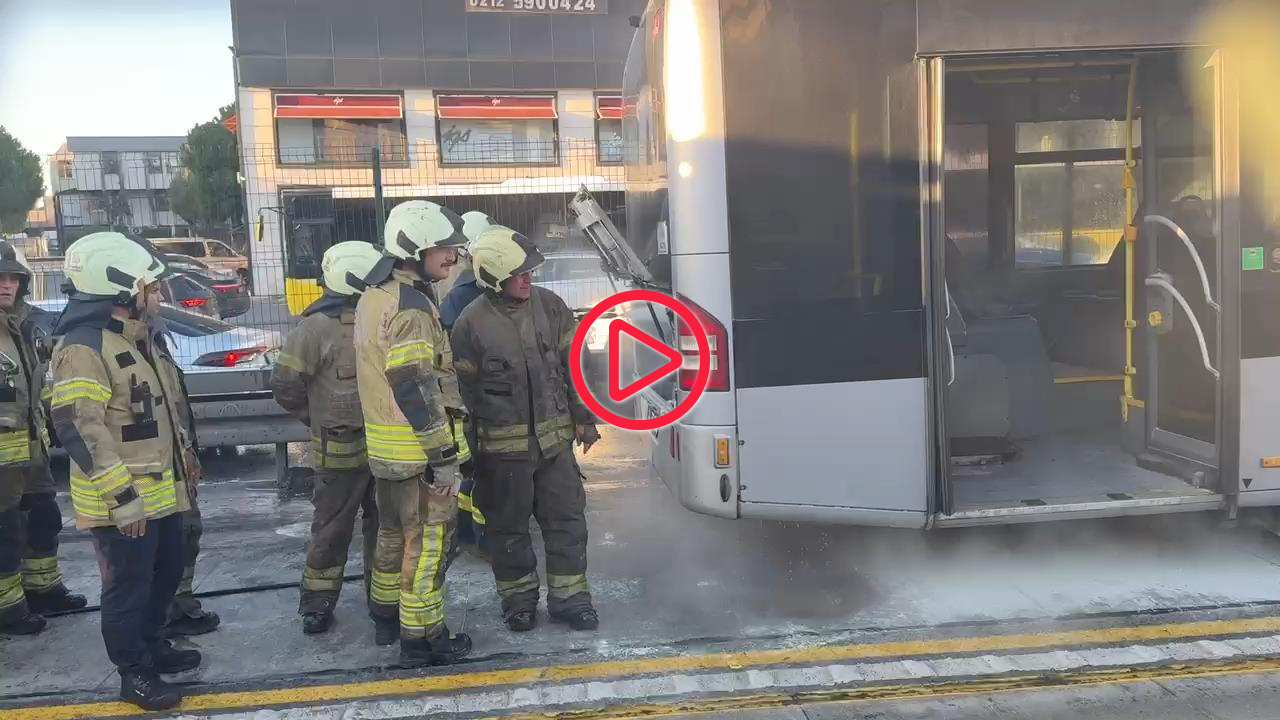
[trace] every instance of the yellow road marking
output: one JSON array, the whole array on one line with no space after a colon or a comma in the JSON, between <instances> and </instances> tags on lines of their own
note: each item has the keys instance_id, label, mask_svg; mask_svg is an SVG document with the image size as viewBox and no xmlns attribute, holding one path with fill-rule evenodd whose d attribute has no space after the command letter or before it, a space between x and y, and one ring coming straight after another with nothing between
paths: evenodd
<instances>
[{"instance_id":1,"label":"yellow road marking","mask_svg":"<svg viewBox=\"0 0 1280 720\"><path fill-rule=\"evenodd\" d=\"M1048 675L1007 676L993 679L939 683L909 683L842 690L766 694L669 703L638 704L605 708L494 716L512 720L610 720L614 718L657 717L792 706L817 703L853 704L876 701L933 698L1121 684L1136 682L1264 673L1280 671L1280 658L1223 664L1207 667L1203 665L1174 665L1155 668L1071 672Z\"/></svg>"},{"instance_id":2,"label":"yellow road marking","mask_svg":"<svg viewBox=\"0 0 1280 720\"><path fill-rule=\"evenodd\" d=\"M825 663L856 660L1019 650L1065 646L1101 645L1260 633L1280 634L1280 616L1035 633L950 638L667 657L491 671L239 692L216 692L185 698L179 711L219 711L344 701L435 692L451 692L486 687L577 680L594 680L650 674L718 670L738 670L759 666ZM69 720L73 718L142 715L142 710L121 702L98 702L0 710L0 720Z\"/></svg>"}]
</instances>

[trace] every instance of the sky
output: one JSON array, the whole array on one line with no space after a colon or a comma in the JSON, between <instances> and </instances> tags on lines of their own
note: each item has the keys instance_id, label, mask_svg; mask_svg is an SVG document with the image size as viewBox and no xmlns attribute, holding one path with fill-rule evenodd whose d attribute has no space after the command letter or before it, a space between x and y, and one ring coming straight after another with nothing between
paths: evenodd
<instances>
[{"instance_id":1,"label":"sky","mask_svg":"<svg viewBox=\"0 0 1280 720\"><path fill-rule=\"evenodd\" d=\"M233 102L235 93L231 54L232 36L229 0L0 0L0 123L28 149L43 157L56 152L67 136L124 135L185 135L193 125L214 118L220 106Z\"/></svg>"}]
</instances>

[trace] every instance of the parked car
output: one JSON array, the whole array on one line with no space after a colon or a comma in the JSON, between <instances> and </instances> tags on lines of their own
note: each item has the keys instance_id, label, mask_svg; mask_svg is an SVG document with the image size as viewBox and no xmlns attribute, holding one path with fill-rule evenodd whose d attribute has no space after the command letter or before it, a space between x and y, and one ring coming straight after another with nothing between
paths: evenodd
<instances>
[{"instance_id":1,"label":"parked car","mask_svg":"<svg viewBox=\"0 0 1280 720\"><path fill-rule=\"evenodd\" d=\"M151 243L162 252L183 255L194 258L212 267L234 273L247 282L249 271L249 261L247 257L237 252L224 242L202 238L170 238L168 239L151 239Z\"/></svg>"},{"instance_id":2,"label":"parked car","mask_svg":"<svg viewBox=\"0 0 1280 720\"><path fill-rule=\"evenodd\" d=\"M233 272L212 267L198 259L183 255L165 252L163 259L174 272L188 277L193 281L209 289L212 293L206 298L202 295L193 295L188 299L174 303L190 309L196 309L204 306L212 299L208 314L224 319L241 316L249 311L251 302L244 279Z\"/></svg>"},{"instance_id":3,"label":"parked car","mask_svg":"<svg viewBox=\"0 0 1280 720\"><path fill-rule=\"evenodd\" d=\"M185 372L225 368L265 368L270 367L281 346L282 339L279 332L255 328L239 327L185 308L163 304L160 313L170 336L174 358ZM46 312L36 314L36 324L51 335L57 320L66 304L66 299L34 300L32 305Z\"/></svg>"}]
</instances>

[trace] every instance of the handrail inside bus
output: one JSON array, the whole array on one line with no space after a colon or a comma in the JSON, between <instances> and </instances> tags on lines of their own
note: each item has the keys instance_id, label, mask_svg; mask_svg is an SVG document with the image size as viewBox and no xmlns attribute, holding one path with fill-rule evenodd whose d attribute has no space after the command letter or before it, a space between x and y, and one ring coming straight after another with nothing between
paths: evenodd
<instances>
[{"instance_id":1,"label":"handrail inside bus","mask_svg":"<svg viewBox=\"0 0 1280 720\"><path fill-rule=\"evenodd\" d=\"M1220 377L1219 371L1212 366L1204 334L1196 316L1192 311L1184 296L1168 281L1159 277L1149 277L1144 281L1148 287L1159 287L1171 295L1187 315L1190 320L1198 342L1203 364L1206 370L1212 374L1216 379Z\"/></svg>"},{"instance_id":2,"label":"handrail inside bus","mask_svg":"<svg viewBox=\"0 0 1280 720\"><path fill-rule=\"evenodd\" d=\"M1165 216L1152 214L1144 217L1144 222L1160 224L1172 230L1181 241L1188 251L1194 262L1198 272L1206 302L1211 307L1217 312L1222 312L1219 304L1213 300L1206 271L1199 253L1183 229L1175 222Z\"/></svg>"}]
</instances>

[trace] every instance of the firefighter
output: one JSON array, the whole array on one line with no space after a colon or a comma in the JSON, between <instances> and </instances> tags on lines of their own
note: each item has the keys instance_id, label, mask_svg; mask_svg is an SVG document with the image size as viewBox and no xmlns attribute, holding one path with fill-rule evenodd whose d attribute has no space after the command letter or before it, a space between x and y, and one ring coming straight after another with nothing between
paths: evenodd
<instances>
[{"instance_id":1,"label":"firefighter","mask_svg":"<svg viewBox=\"0 0 1280 720\"><path fill-rule=\"evenodd\" d=\"M459 543L473 545L483 555L484 516L475 505L473 497L474 485L474 474L468 474L464 477L459 493L459 508L457 530L455 536ZM463 309L483 293L476 282L473 270L469 266L460 273L457 280L443 300L440 307L441 322L446 332L450 331ZM477 240L481 232L496 223L491 217L481 211L470 211L461 215L463 222L463 234L469 243Z\"/></svg>"},{"instance_id":2,"label":"firefighter","mask_svg":"<svg viewBox=\"0 0 1280 720\"><path fill-rule=\"evenodd\" d=\"M271 386L276 401L311 428L314 515L301 588L299 609L305 634L325 633L330 627L341 589L357 512L362 512L363 554L367 596L378 524L374 487L365 451L364 424L357 387L354 339L355 304L365 286L364 279L383 256L373 244L359 240L338 243L325 252L321 264L324 294L303 312L300 324L290 332L275 365Z\"/></svg>"},{"instance_id":3,"label":"firefighter","mask_svg":"<svg viewBox=\"0 0 1280 720\"><path fill-rule=\"evenodd\" d=\"M198 651L176 649L161 634L166 611L183 576L183 512L191 506L188 486L200 477L181 374L162 338L150 322L161 304L160 281L168 270L157 256L119 232L99 232L80 238L68 250L64 261L70 299L54 333L62 336L53 355L52 422L57 436L70 457L71 499L79 527L91 529L101 575L101 630L109 658L121 676L121 699L148 710L169 709L181 701L181 690L158 676L197 668L202 658Z\"/></svg>"},{"instance_id":4,"label":"firefighter","mask_svg":"<svg viewBox=\"0 0 1280 720\"><path fill-rule=\"evenodd\" d=\"M457 249L465 243L461 218L444 207L425 201L408 201L394 207L385 223L385 256L366 279L369 286L357 302L355 334L358 387L364 414L368 458L376 486L379 526L372 579L370 612L375 624L375 643L390 645L400 636L400 664L409 667L456 662L471 650L471 640L464 634L451 634L444 620L444 581L457 513L457 494L462 480L461 464L471 459L463 431L465 416L453 371L448 339L441 326L429 283L446 278L457 259Z\"/></svg>"},{"instance_id":5,"label":"firefighter","mask_svg":"<svg viewBox=\"0 0 1280 720\"><path fill-rule=\"evenodd\" d=\"M552 618L581 631L599 627L586 576L585 492L572 445L576 441L586 450L599 439L594 418L578 396L570 377L570 346L577 325L567 305L554 292L532 285L532 271L543 262L543 255L522 235L504 227L491 227L469 246L474 272L486 294L465 309L451 332L455 365L463 396L474 422L478 505L485 517L489 553L506 624L513 631L533 630L540 590L537 564L529 533L529 518L534 517L542 530L547 564L548 608Z\"/></svg>"},{"instance_id":6,"label":"firefighter","mask_svg":"<svg viewBox=\"0 0 1280 720\"><path fill-rule=\"evenodd\" d=\"M5 332L0 332L0 634L35 634L47 626L42 614L80 609L88 604L84 596L71 594L64 584L57 562L58 537L63 523L48 462L48 439L44 407L41 400L47 366L46 347L32 319L33 308L25 301L32 273L23 254L7 241L0 241L0 322Z\"/></svg>"}]
</instances>

